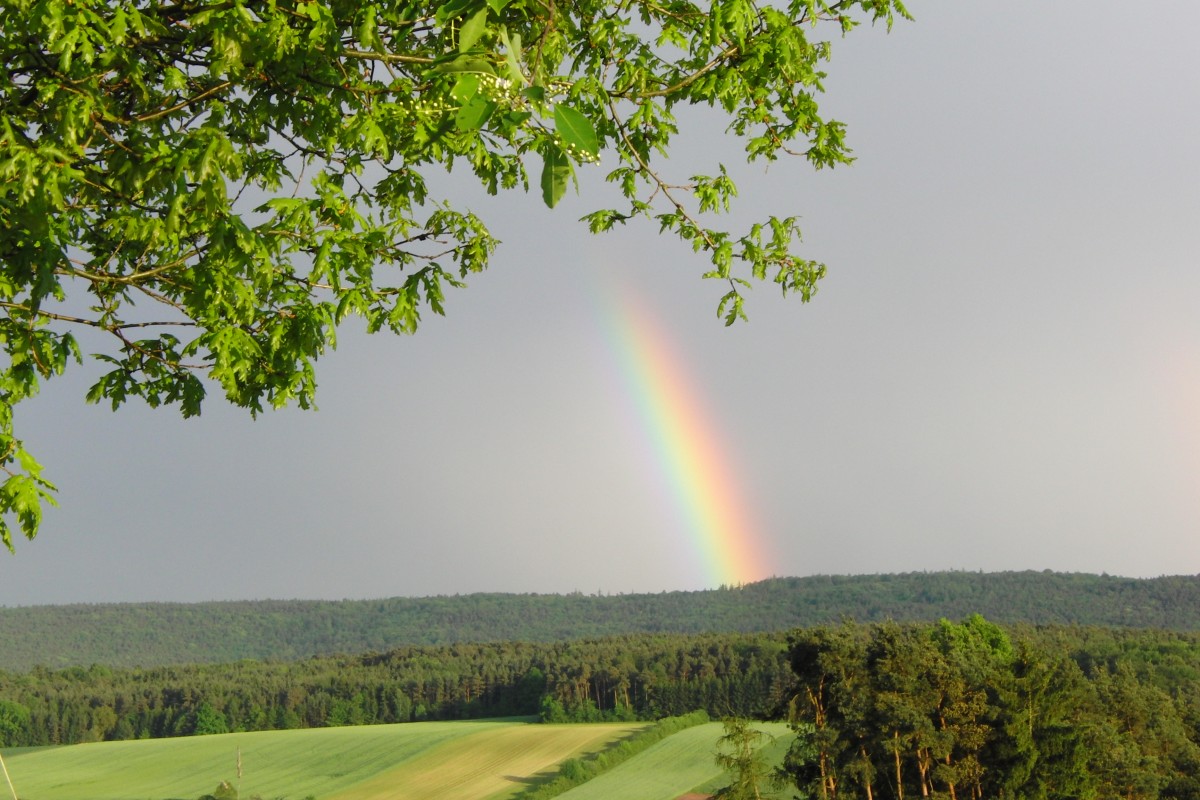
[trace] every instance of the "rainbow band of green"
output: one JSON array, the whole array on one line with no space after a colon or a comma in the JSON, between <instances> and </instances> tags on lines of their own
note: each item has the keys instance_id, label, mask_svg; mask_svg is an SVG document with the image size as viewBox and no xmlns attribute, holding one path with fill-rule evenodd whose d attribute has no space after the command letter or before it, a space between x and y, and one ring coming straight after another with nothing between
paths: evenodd
<instances>
[{"instance_id":1,"label":"rainbow band of green","mask_svg":"<svg viewBox=\"0 0 1200 800\"><path fill-rule=\"evenodd\" d=\"M700 393L694 389L681 360L670 347L668 339L628 296L609 304L609 339L619 361L624 381L671 494L675 509L711 583L734 585L764 579L772 573L763 554L763 547L736 475L720 439L719 428L703 408Z\"/></svg>"}]
</instances>

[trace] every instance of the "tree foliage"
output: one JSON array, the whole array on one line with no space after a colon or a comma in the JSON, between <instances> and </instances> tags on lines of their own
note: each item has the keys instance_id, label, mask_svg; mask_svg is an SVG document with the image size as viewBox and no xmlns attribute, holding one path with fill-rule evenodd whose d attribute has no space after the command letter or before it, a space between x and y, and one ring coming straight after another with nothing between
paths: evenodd
<instances>
[{"instance_id":1,"label":"tree foliage","mask_svg":"<svg viewBox=\"0 0 1200 800\"><path fill-rule=\"evenodd\" d=\"M754 727L749 720L738 717L728 717L723 724L723 734L718 741L715 762L730 775L731 781L714 796L720 800L759 800L772 795L770 790L775 780L774 771L763 750L770 736Z\"/></svg>"},{"instance_id":2,"label":"tree foliage","mask_svg":"<svg viewBox=\"0 0 1200 800\"><path fill-rule=\"evenodd\" d=\"M5 699L0 699L0 746L9 747L24 745L30 723L30 712L28 708L21 704Z\"/></svg>"},{"instance_id":3,"label":"tree foliage","mask_svg":"<svg viewBox=\"0 0 1200 800\"><path fill-rule=\"evenodd\" d=\"M228 664L116 669L97 666L0 674L0 744L35 745L294 728L537 715L550 722L584 722L663 718L704 709L707 713L762 717L784 702L790 683L784 638L763 633L694 636L635 635L585 641L535 644L517 642L400 648L389 652L291 661L240 661Z\"/></svg>"},{"instance_id":4,"label":"tree foliage","mask_svg":"<svg viewBox=\"0 0 1200 800\"><path fill-rule=\"evenodd\" d=\"M790 656L798 684L789 708L798 737L785 760L783 772L807 797L835 800L839 798L912 797L980 800L984 798L1197 798L1196 767L1200 753L1194 687L1200 662L1193 638L1191 655L1180 659L1174 634L1068 628L1026 630L1015 638L977 615L958 625L943 621L932 627L890 623L816 628L795 633Z\"/></svg>"},{"instance_id":5,"label":"tree foliage","mask_svg":"<svg viewBox=\"0 0 1200 800\"><path fill-rule=\"evenodd\" d=\"M108 368L86 394L89 402L177 404L186 417L198 413L210 378L234 404L251 410L313 402L315 360L335 343L335 327L350 315L364 317L368 331L413 332L425 311L443 314L446 289L485 268L497 242L479 217L434 192L429 176L457 167L470 170L488 192L527 190L535 180L550 207L579 179L614 184L621 200L584 217L593 233L643 217L707 258L705 276L728 284L719 311L728 323L744 316L741 289L757 278L809 299L825 267L796 254L800 231L794 216L772 216L737 234L709 226L710 215L727 209L737 190L723 166L671 177L658 169L679 130L673 110L690 104L713 107L755 161L797 154L819 168L849 161L842 123L822 117L817 104L830 47L818 31L846 32L861 22L908 16L900 0L792 0L786 4L560 0L353 0L3 0L0 4L0 50L7 68L0 84L0 340L9 360L0 374L0 464L9 474L0 488L0 537L11 550L13 525L32 538L53 488L13 430L13 407L88 351ZM100 335L75 338L81 328Z\"/></svg>"}]
</instances>

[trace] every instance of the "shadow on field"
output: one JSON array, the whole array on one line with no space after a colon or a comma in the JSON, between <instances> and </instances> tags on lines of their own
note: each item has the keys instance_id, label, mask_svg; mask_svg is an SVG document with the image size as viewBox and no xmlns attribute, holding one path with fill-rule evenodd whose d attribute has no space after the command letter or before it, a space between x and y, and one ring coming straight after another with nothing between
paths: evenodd
<instances>
[{"instance_id":1,"label":"shadow on field","mask_svg":"<svg viewBox=\"0 0 1200 800\"><path fill-rule=\"evenodd\" d=\"M517 776L519 775L503 775L504 780L516 784L520 784L523 788L518 797L523 796L527 792L532 791L546 784L553 782L559 775L559 770L556 768L550 768L531 775Z\"/></svg>"},{"instance_id":2,"label":"shadow on field","mask_svg":"<svg viewBox=\"0 0 1200 800\"><path fill-rule=\"evenodd\" d=\"M504 780L514 783L522 784L529 787L547 782L549 778L545 776L524 776L504 775Z\"/></svg>"}]
</instances>

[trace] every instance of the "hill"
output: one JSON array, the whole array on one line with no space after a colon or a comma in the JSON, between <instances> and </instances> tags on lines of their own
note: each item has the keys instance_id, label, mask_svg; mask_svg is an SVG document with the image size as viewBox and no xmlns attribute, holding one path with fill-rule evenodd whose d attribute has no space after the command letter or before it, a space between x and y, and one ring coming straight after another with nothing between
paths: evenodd
<instances>
[{"instance_id":1,"label":"hill","mask_svg":"<svg viewBox=\"0 0 1200 800\"><path fill-rule=\"evenodd\" d=\"M1158 628L1183 631L1200 630L1200 576L1174 576L1149 579L1028 571L995 573L941 572L886 575L775 578L739 587L703 591L618 595L481 594L360 601L246 601L187 604L159 603L37 606L0 609L0 669L26 670L38 665L56 668L79 665L150 666L189 663L225 663L248 659L292 660L322 654L384 651L401 646L514 641L548 642L624 634L777 631L851 618L860 621L927 621L979 613L1000 623L1071 624Z\"/></svg>"}]
</instances>

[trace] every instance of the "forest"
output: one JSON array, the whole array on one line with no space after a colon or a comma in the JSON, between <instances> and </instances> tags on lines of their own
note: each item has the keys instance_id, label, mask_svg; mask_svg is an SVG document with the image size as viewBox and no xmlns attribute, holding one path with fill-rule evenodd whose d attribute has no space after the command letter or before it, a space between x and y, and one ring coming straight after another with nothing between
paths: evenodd
<instances>
[{"instance_id":1,"label":"forest","mask_svg":"<svg viewBox=\"0 0 1200 800\"><path fill-rule=\"evenodd\" d=\"M122 669L99 666L0 674L0 745L35 745L262 730L435 720L538 715L548 721L587 721L662 718L705 708L712 716L771 716L785 700L791 682L786 636L778 634L642 635L556 643L500 643L413 647L351 657L322 657L293 662L242 661L229 664Z\"/></svg>"},{"instance_id":2,"label":"forest","mask_svg":"<svg viewBox=\"0 0 1200 800\"><path fill-rule=\"evenodd\" d=\"M1200 798L1200 688L1195 639L1156 632L1053 628L1011 633L975 615L960 624L904 625L893 623L817 628L796 633L789 652L797 683L788 709L791 722L808 732L791 749L784 769L795 786L812 798L936 797L941 798Z\"/></svg>"},{"instance_id":3,"label":"forest","mask_svg":"<svg viewBox=\"0 0 1200 800\"><path fill-rule=\"evenodd\" d=\"M11 746L424 720L536 715L547 721L654 719L701 709L713 716L788 720L801 735L785 761L786 778L808 796L824 798L928 797L943 798L1200 798L1200 634L1150 629L1025 624L1002 626L974 614L957 623L844 623L797 629L788 634L644 634L556 643L457 644L291 662L259 662L143 668L75 667L0 674L0 744Z\"/></svg>"},{"instance_id":4,"label":"forest","mask_svg":"<svg viewBox=\"0 0 1200 800\"><path fill-rule=\"evenodd\" d=\"M642 633L777 632L852 619L860 622L957 620L976 612L995 622L1146 627L1180 630L1200 630L1200 576L1175 576L1152 579L1026 571L994 573L950 572L782 578L706 591L613 595L474 594L437 597L331 601L270 600L187 604L171 603L109 604L0 608L0 669L27 670L39 665L51 668L97 664L128 667L196 663L226 663L249 659L293 660L322 655L384 651L406 646L518 641L551 642Z\"/></svg>"}]
</instances>

